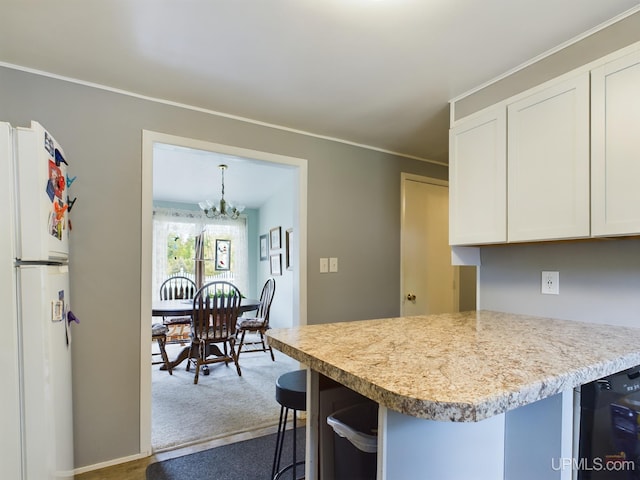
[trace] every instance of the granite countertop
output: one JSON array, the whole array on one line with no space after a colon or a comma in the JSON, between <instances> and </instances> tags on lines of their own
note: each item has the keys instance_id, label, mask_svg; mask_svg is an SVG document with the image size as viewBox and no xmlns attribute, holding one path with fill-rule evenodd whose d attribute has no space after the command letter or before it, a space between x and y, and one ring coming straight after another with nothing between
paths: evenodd
<instances>
[{"instance_id":1,"label":"granite countertop","mask_svg":"<svg viewBox=\"0 0 640 480\"><path fill-rule=\"evenodd\" d=\"M436 420L462 422L478 421L520 406L528 404L599 378L640 364L640 329L552 319L486 311L345 322L270 330L267 335L272 346L316 371L393 410L416 417Z\"/></svg>"}]
</instances>

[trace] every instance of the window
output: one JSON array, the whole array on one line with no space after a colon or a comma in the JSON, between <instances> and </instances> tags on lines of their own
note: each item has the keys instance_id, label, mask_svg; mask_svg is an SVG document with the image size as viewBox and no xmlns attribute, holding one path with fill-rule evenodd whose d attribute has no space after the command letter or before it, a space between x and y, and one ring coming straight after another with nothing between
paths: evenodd
<instances>
[{"instance_id":1,"label":"window","mask_svg":"<svg viewBox=\"0 0 640 480\"><path fill-rule=\"evenodd\" d=\"M224 280L233 283L243 292L248 291L248 246L246 230L246 219L242 217L237 220L212 220L205 217L198 211L155 208L153 215L153 274L152 289L154 299L163 280L172 275L183 275L193 279L198 286L216 280ZM226 268L220 268L223 263Z\"/></svg>"}]
</instances>

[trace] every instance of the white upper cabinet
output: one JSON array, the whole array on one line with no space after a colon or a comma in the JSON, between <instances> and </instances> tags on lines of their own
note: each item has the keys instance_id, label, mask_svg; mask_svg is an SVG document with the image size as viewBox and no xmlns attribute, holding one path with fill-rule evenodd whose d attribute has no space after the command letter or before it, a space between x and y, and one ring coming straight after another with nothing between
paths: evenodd
<instances>
[{"instance_id":1,"label":"white upper cabinet","mask_svg":"<svg viewBox=\"0 0 640 480\"><path fill-rule=\"evenodd\" d=\"M455 245L473 245L540 241L640 234L640 42L583 67L455 122L450 131L450 244Z\"/></svg>"},{"instance_id":2,"label":"white upper cabinet","mask_svg":"<svg viewBox=\"0 0 640 480\"><path fill-rule=\"evenodd\" d=\"M583 74L555 84L508 105L507 133L508 137L507 165L508 175L508 242L517 242L588 237L590 233L589 150L589 73Z\"/></svg>"},{"instance_id":3,"label":"white upper cabinet","mask_svg":"<svg viewBox=\"0 0 640 480\"><path fill-rule=\"evenodd\" d=\"M593 236L640 234L640 50L592 70L592 124L591 128L592 148L592 171L591 186L592 232Z\"/></svg>"},{"instance_id":4,"label":"white upper cabinet","mask_svg":"<svg viewBox=\"0 0 640 480\"><path fill-rule=\"evenodd\" d=\"M459 121L450 131L449 140L450 157L449 172L449 208L450 212L449 227L449 240L452 245L499 243L506 241L506 110L503 104Z\"/></svg>"}]
</instances>

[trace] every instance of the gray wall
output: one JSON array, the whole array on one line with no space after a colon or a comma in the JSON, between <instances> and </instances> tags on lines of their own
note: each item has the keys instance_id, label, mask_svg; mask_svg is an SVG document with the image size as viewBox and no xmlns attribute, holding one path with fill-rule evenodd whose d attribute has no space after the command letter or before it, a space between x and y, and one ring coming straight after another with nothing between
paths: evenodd
<instances>
[{"instance_id":1,"label":"gray wall","mask_svg":"<svg viewBox=\"0 0 640 480\"><path fill-rule=\"evenodd\" d=\"M74 331L74 421L76 468L137 454L139 450L140 354L141 183L142 129L308 159L308 323L315 323L399 315L398 287L400 272L400 172L404 172L446 179L446 168L325 140L260 126L0 67L0 119L25 126L33 119L40 121L61 142L70 161L70 172L78 177L70 192L78 198L71 215L73 224L71 266L72 307L83 323ZM315 267L320 257L335 256L340 257L340 273L322 276Z\"/></svg>"},{"instance_id":2,"label":"gray wall","mask_svg":"<svg viewBox=\"0 0 640 480\"><path fill-rule=\"evenodd\" d=\"M508 245L497 247L485 247L481 248L480 287L480 307L484 309L544 316L563 319L640 327L640 238L541 244L537 245ZM541 295L541 272L543 271L560 271L560 295Z\"/></svg>"}]
</instances>

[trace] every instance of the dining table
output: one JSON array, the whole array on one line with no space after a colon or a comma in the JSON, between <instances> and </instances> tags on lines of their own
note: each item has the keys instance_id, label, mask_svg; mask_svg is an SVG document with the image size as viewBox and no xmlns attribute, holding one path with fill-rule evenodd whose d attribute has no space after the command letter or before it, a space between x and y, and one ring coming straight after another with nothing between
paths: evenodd
<instances>
[{"instance_id":1,"label":"dining table","mask_svg":"<svg viewBox=\"0 0 640 480\"><path fill-rule=\"evenodd\" d=\"M193 299L173 299L171 300L154 300L152 303L152 317L186 317L191 316L193 309ZM257 310L260 304L260 300L247 298L242 298L238 311L240 315L245 312ZM173 369L189 357L190 346L185 346L171 363L171 368ZM166 366L162 365L159 369L166 370Z\"/></svg>"}]
</instances>

